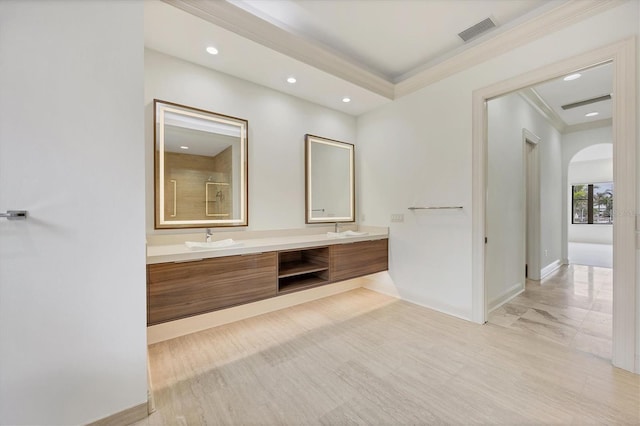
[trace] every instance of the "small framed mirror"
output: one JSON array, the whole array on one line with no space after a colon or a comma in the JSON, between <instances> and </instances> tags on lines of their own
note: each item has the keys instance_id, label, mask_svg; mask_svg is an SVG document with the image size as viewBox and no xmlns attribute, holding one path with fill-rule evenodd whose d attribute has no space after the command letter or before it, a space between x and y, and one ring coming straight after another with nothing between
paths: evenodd
<instances>
[{"instance_id":1,"label":"small framed mirror","mask_svg":"<svg viewBox=\"0 0 640 426\"><path fill-rule=\"evenodd\" d=\"M155 229L246 226L248 222L247 146L248 120L241 119L160 100L154 100L155 176Z\"/></svg>"},{"instance_id":2,"label":"small framed mirror","mask_svg":"<svg viewBox=\"0 0 640 426\"><path fill-rule=\"evenodd\" d=\"M307 134L305 138L306 166L306 224L316 223L355 222L355 190L354 167L354 144L342 142Z\"/></svg>"}]
</instances>

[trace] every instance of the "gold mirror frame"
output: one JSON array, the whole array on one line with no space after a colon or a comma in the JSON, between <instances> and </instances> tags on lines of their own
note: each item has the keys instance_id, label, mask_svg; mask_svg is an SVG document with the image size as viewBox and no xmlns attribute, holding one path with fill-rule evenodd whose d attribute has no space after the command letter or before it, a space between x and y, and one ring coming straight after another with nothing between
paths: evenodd
<instances>
[{"instance_id":1,"label":"gold mirror frame","mask_svg":"<svg viewBox=\"0 0 640 426\"><path fill-rule=\"evenodd\" d=\"M160 100L154 98L154 191L155 229L198 228L248 226L248 120ZM172 157L180 158L184 179L179 179L172 175L167 175L167 131L172 134L180 130L199 135L198 152L209 150L207 134L211 133L211 148L222 150L216 154L189 154L172 149ZM180 203L179 192L188 193ZM224 158L215 160L219 155L224 150ZM187 150L186 144L180 148ZM172 139L169 145L175 144ZM227 140L223 142L214 139Z\"/></svg>"},{"instance_id":2,"label":"gold mirror frame","mask_svg":"<svg viewBox=\"0 0 640 426\"><path fill-rule=\"evenodd\" d=\"M354 145L352 144L307 134L305 140L305 224L319 223L355 222L355 174ZM314 161L314 146L318 148L322 147L327 152L332 151L330 160L326 155L321 161L317 156ZM323 193L322 197L317 195ZM319 198L325 200L320 202Z\"/></svg>"}]
</instances>

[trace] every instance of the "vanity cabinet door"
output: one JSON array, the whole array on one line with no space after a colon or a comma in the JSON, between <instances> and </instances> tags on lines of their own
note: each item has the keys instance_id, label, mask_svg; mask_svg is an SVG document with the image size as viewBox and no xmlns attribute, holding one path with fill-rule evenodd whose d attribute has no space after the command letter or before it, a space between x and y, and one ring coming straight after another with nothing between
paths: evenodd
<instances>
[{"instance_id":1,"label":"vanity cabinet door","mask_svg":"<svg viewBox=\"0 0 640 426\"><path fill-rule=\"evenodd\" d=\"M148 325L156 324L270 297L275 296L277 292L277 253L273 253L220 257L190 262L153 264L147 266L147 287Z\"/></svg>"},{"instance_id":2,"label":"vanity cabinet door","mask_svg":"<svg viewBox=\"0 0 640 426\"><path fill-rule=\"evenodd\" d=\"M388 269L388 239L378 240L344 244L338 244L331 247L331 280L335 282L386 270Z\"/></svg>"}]
</instances>

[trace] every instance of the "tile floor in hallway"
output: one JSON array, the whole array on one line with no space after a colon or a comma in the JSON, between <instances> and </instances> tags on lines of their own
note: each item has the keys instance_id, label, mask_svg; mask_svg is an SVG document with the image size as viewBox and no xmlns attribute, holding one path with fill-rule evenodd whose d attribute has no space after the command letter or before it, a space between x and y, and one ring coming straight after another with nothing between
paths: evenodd
<instances>
[{"instance_id":1,"label":"tile floor in hallway","mask_svg":"<svg viewBox=\"0 0 640 426\"><path fill-rule=\"evenodd\" d=\"M525 291L506 304L490 313L488 323L497 325L539 336L608 360L611 359L612 340L612 269L599 267L578 265L565 265L541 281L527 280Z\"/></svg>"}]
</instances>

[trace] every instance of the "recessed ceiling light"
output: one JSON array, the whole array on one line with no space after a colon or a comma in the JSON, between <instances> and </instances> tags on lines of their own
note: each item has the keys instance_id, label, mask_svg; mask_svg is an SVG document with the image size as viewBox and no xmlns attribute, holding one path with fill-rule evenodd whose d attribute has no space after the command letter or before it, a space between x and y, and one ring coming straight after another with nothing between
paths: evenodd
<instances>
[{"instance_id":1,"label":"recessed ceiling light","mask_svg":"<svg viewBox=\"0 0 640 426\"><path fill-rule=\"evenodd\" d=\"M575 80L581 77L581 74L579 73L573 73L575 74L571 74L563 78L565 79L562 80L566 81L570 81Z\"/></svg>"},{"instance_id":2,"label":"recessed ceiling light","mask_svg":"<svg viewBox=\"0 0 640 426\"><path fill-rule=\"evenodd\" d=\"M187 146L180 146L180 148L184 150L188 150L190 148Z\"/></svg>"},{"instance_id":3,"label":"recessed ceiling light","mask_svg":"<svg viewBox=\"0 0 640 426\"><path fill-rule=\"evenodd\" d=\"M344 97L342 100L342 102L347 103L351 101L351 98L347 97Z\"/></svg>"},{"instance_id":4,"label":"recessed ceiling light","mask_svg":"<svg viewBox=\"0 0 640 426\"><path fill-rule=\"evenodd\" d=\"M219 53L218 49L212 46L210 46L206 48L206 50L209 54L213 55L217 55Z\"/></svg>"},{"instance_id":5,"label":"recessed ceiling light","mask_svg":"<svg viewBox=\"0 0 640 426\"><path fill-rule=\"evenodd\" d=\"M591 117L599 115L599 113L597 112L591 112L586 114L585 113L585 117Z\"/></svg>"},{"instance_id":6,"label":"recessed ceiling light","mask_svg":"<svg viewBox=\"0 0 640 426\"><path fill-rule=\"evenodd\" d=\"M297 81L295 77L289 77L288 79L287 77L287 82L291 84L297 83L295 82Z\"/></svg>"}]
</instances>

